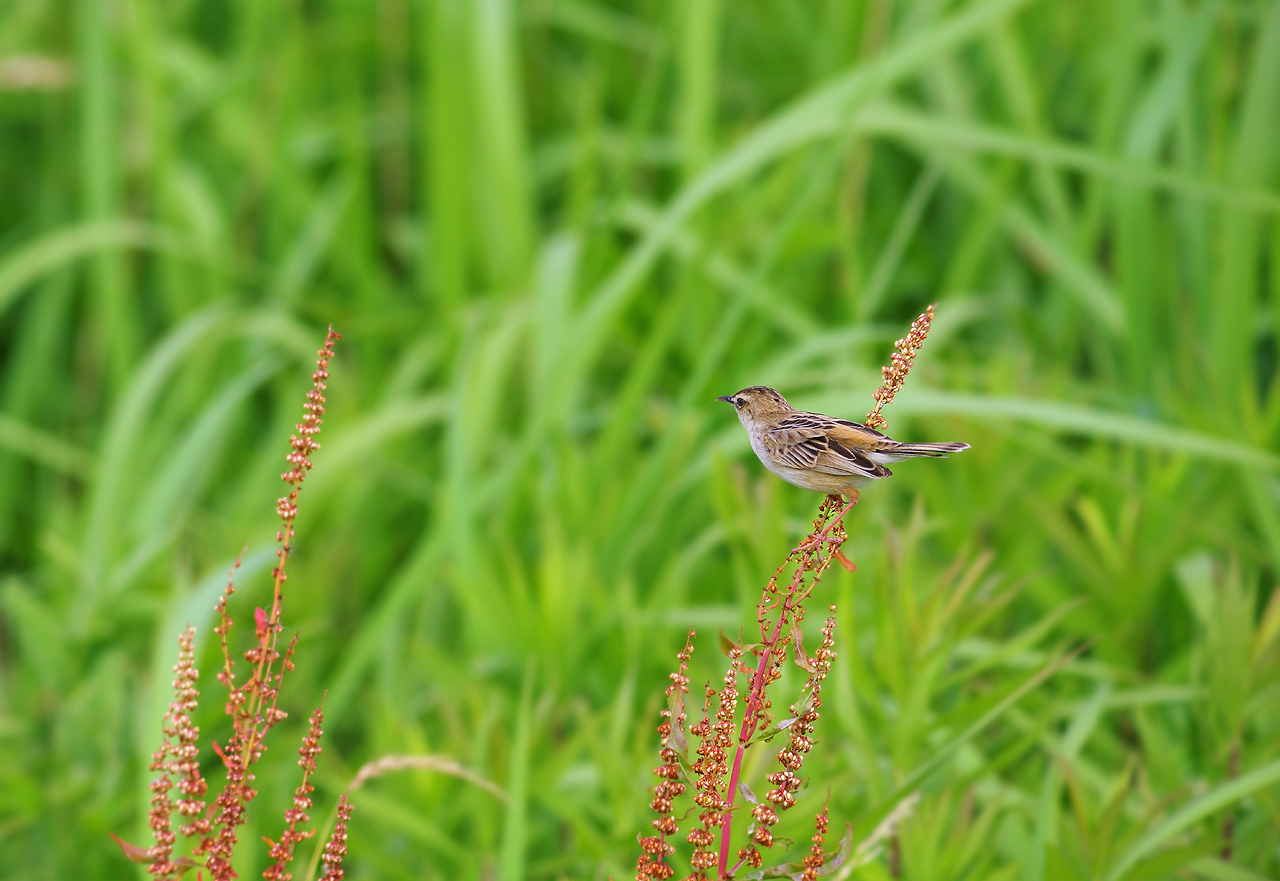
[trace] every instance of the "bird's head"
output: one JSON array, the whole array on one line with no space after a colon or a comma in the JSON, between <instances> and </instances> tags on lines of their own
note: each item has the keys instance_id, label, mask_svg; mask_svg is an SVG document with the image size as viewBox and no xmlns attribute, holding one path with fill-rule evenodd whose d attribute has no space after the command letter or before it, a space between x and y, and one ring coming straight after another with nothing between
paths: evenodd
<instances>
[{"instance_id":1,"label":"bird's head","mask_svg":"<svg viewBox=\"0 0 1280 881\"><path fill-rule=\"evenodd\" d=\"M743 424L748 427L756 423L772 421L794 411L782 395L772 388L760 386L746 388L734 394L718 397L717 400L730 403L734 406Z\"/></svg>"}]
</instances>

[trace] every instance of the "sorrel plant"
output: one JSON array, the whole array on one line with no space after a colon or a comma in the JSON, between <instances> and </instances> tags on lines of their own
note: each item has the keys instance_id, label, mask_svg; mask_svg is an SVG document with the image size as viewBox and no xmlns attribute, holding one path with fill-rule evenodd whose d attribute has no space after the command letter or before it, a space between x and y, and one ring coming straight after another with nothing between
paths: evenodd
<instances>
[{"instance_id":1,"label":"sorrel plant","mask_svg":"<svg viewBox=\"0 0 1280 881\"><path fill-rule=\"evenodd\" d=\"M232 726L224 745L210 740L209 750L220 758L225 774L222 788L211 803L206 804L208 781L202 776L200 732L191 719L199 700L194 650L195 628L189 625L179 637L179 657L174 669L174 699L164 717L162 743L149 768L158 775L151 783L152 796L148 822L156 842L146 849L118 840L129 859L145 864L157 878L174 878L194 868L198 877L224 881L238 877L232 866L249 803L256 797L253 768L266 749L265 735L288 716L278 704L285 674L293 669L298 635L280 652L284 585L302 484L310 471L325 408L325 391L329 364L340 336L330 328L319 356L304 408L305 414L291 440L290 469L281 476L291 490L276 503L282 526L276 535L278 563L272 571L273 587L270 609L254 609L254 643L243 655L249 666L248 679L239 685L229 635L234 624L227 604L235 589L233 578L239 559L216 606L223 664L216 677L229 693L224 707ZM293 877L289 868L298 844L317 834L307 827L323 721L323 699L311 715L310 726L299 750L302 779L284 816L284 827L277 840L267 840L271 864L263 874L268 881L284 881ZM323 852L324 881L342 879L346 832L351 809L344 793L339 799L334 828ZM175 855L178 833L189 843L189 854ZM176 833L172 825L175 809L184 822ZM181 796L175 805L171 792L176 787Z\"/></svg>"},{"instance_id":2,"label":"sorrel plant","mask_svg":"<svg viewBox=\"0 0 1280 881\"><path fill-rule=\"evenodd\" d=\"M740 640L725 648L730 661L719 689L706 685L700 721L688 726L689 663L694 650L695 631L691 628L666 692L668 704L658 728L661 741L652 809L659 815L652 824L657 834L641 837L636 881L664 881L677 873L668 860L677 851L672 841L679 831L677 800L692 788L699 824L686 834L692 879L760 878L781 875L812 881L841 867L851 859L869 860L876 850L871 841L854 853L850 829L833 853L824 849L830 824L825 803L816 812L810 850L798 863L765 867L764 853L777 844L773 829L783 813L795 806L804 781L800 773L805 756L812 748L822 705L822 687L834 661L835 606L830 604L816 650L807 652L802 631L807 604L825 571L836 561L852 573L854 566L840 551L847 536L845 517L857 502L829 494L821 504L811 532L789 554L764 587L756 610L760 642L746 645ZM881 411L901 389L934 318L931 305L898 342L865 424L882 429L886 424ZM766 775L770 788L762 801L741 780L746 751L782 732L787 740L775 756L780 769ZM785 720L776 720L769 689L782 678L789 656L808 675ZM734 847L735 820L745 819L740 798L749 803L750 826ZM894 833L884 825L872 837L876 843ZM744 704L739 682L747 683ZM691 758L690 736L698 741ZM754 667L744 658L755 657Z\"/></svg>"}]
</instances>

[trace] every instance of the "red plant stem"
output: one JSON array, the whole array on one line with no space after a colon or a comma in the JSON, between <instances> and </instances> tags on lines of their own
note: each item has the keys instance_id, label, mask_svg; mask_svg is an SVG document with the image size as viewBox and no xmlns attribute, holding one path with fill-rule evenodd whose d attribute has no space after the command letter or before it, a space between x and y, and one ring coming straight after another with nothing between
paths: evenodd
<instances>
[{"instance_id":1,"label":"red plant stem","mask_svg":"<svg viewBox=\"0 0 1280 881\"><path fill-rule=\"evenodd\" d=\"M260 739L264 733L257 730L257 717L262 709L262 688L269 673L271 655L275 654L278 638L285 565L290 549L290 540L294 534L291 522L286 522L283 532L283 537L278 566L275 571L272 608L268 621L268 628L270 635L269 645L264 641L262 646L263 652L259 662L255 677L260 687L251 692L249 707L250 726L241 760L241 770L247 775L251 763L255 739ZM293 489L296 494L299 484L294 484Z\"/></svg>"},{"instance_id":2,"label":"red plant stem","mask_svg":"<svg viewBox=\"0 0 1280 881\"><path fill-rule=\"evenodd\" d=\"M727 873L731 834L731 813L737 790L746 745L758 726L760 708L763 702L761 691L765 671L771 659L774 644L788 611L785 603L784 608L778 619L757 667L742 724L726 797L726 808L722 819L719 855L719 877L724 878Z\"/></svg>"},{"instance_id":3,"label":"red plant stem","mask_svg":"<svg viewBox=\"0 0 1280 881\"><path fill-rule=\"evenodd\" d=\"M818 550L831 531L857 502L856 498L842 507L837 516L810 541L794 576L771 634L764 642L764 650L759 661L748 696L726 797L726 805L721 824L721 839L718 857L718 878L728 878L728 860L730 850L732 811L737 792L742 763L746 747L758 729L760 713L764 706L764 678L784 622L806 595L797 595L797 588L808 568L807 564L812 554Z\"/></svg>"}]
</instances>

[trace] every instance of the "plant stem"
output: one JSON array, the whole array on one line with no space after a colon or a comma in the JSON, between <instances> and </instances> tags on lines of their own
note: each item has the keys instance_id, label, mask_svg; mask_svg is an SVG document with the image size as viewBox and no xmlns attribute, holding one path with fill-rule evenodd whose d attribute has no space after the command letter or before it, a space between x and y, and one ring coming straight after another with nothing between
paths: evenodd
<instances>
[{"instance_id":1,"label":"plant stem","mask_svg":"<svg viewBox=\"0 0 1280 881\"><path fill-rule=\"evenodd\" d=\"M771 634L763 641L763 648L747 699L728 787L725 797L726 805L721 824L721 838L718 859L718 877L722 879L729 877L728 863L732 829L732 811L737 792L742 764L746 749L759 726L760 714L765 706L765 678L785 623L808 595L808 591L800 590L805 573L811 571L815 558L833 529L840 523L845 515L857 502L856 498L842 506L835 518L800 546L800 558ZM813 583L830 562L829 558L819 563ZM764 626L764 600L761 605L762 637ZM842 537L833 550L838 551Z\"/></svg>"},{"instance_id":2,"label":"plant stem","mask_svg":"<svg viewBox=\"0 0 1280 881\"><path fill-rule=\"evenodd\" d=\"M721 825L721 841L719 853L719 878L727 877L727 865L730 847L732 811L746 747L758 726L759 712L763 705L763 692L762 685L765 672L772 658L774 644L783 622L789 612L785 602L783 610L777 621L758 664L741 726L726 798L726 806Z\"/></svg>"},{"instance_id":3,"label":"plant stem","mask_svg":"<svg viewBox=\"0 0 1280 881\"><path fill-rule=\"evenodd\" d=\"M261 736L254 721L262 710L264 678L269 675L270 657L275 654L278 637L285 564L290 550L290 540L293 536L292 523L286 523L284 531L279 563L275 571L272 609L268 619L269 645L265 643L261 646L262 652L255 675L258 687L251 692L248 718L250 722L249 729L241 758L241 769L246 776L251 763L254 741ZM297 485L292 488L296 491Z\"/></svg>"}]
</instances>

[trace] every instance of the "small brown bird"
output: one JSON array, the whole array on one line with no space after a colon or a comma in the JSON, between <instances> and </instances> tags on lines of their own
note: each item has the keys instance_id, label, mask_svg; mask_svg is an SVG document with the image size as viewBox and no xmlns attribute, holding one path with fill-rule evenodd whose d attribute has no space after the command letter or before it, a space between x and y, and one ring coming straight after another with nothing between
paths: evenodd
<instances>
[{"instance_id":1,"label":"small brown bird","mask_svg":"<svg viewBox=\"0 0 1280 881\"><path fill-rule=\"evenodd\" d=\"M841 494L853 502L857 501L860 487L874 480L890 477L892 473L885 465L914 457L940 457L969 448L967 443L900 443L860 423L796 410L774 389L757 385L716 399L733 404L749 436L752 448L765 467L789 483L808 489L831 494Z\"/></svg>"}]
</instances>

